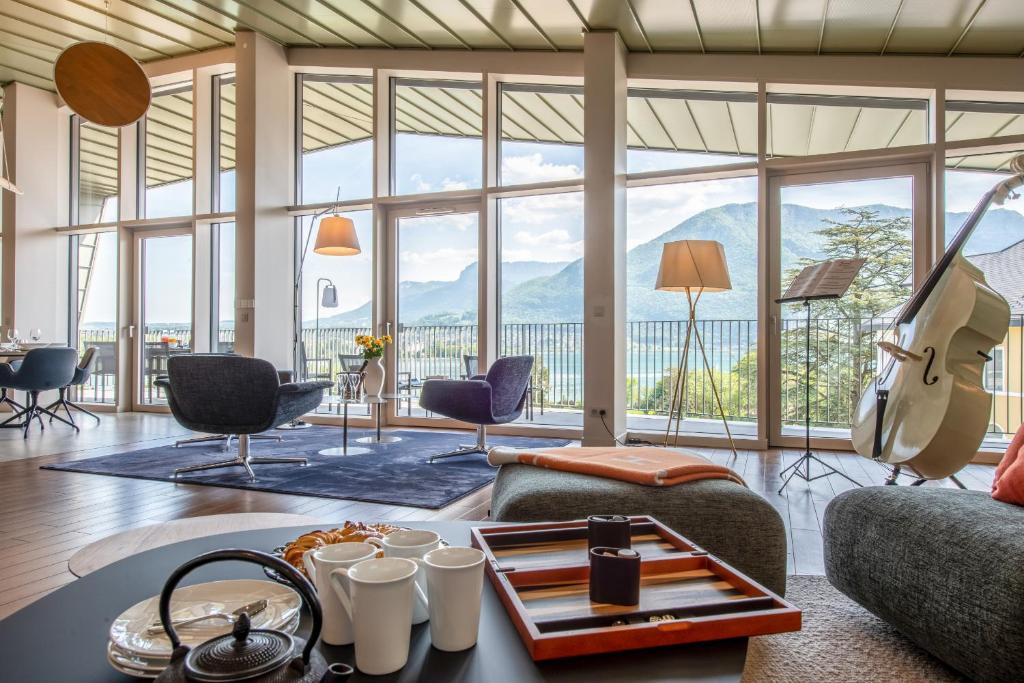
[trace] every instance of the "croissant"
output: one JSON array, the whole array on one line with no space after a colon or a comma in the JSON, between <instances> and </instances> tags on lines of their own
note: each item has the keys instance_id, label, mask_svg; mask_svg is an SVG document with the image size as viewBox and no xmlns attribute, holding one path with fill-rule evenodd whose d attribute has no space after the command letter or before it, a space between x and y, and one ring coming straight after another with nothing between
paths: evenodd
<instances>
[{"instance_id":1,"label":"croissant","mask_svg":"<svg viewBox=\"0 0 1024 683\"><path fill-rule=\"evenodd\" d=\"M303 556L308 550L332 544L347 542L363 542L370 538L381 539L388 534L404 527L383 523L368 523L346 521L343 527L329 530L318 530L306 533L286 545L283 552L283 559L294 567L305 573Z\"/></svg>"}]
</instances>

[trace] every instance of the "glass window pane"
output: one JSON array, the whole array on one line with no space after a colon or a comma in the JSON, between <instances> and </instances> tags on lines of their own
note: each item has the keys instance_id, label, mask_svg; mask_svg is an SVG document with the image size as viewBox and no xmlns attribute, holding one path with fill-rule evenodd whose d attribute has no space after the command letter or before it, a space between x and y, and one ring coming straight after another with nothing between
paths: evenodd
<instances>
[{"instance_id":1,"label":"glass window pane","mask_svg":"<svg viewBox=\"0 0 1024 683\"><path fill-rule=\"evenodd\" d=\"M995 93L991 92L948 91L946 105L946 139L952 141L989 138L1024 134L1024 93L1012 92Z\"/></svg>"},{"instance_id":2,"label":"glass window pane","mask_svg":"<svg viewBox=\"0 0 1024 683\"><path fill-rule=\"evenodd\" d=\"M675 385L680 375L689 309L684 293L655 291L663 243L685 239L718 240L724 247L733 289L702 295L697 311L697 323L733 435L755 435L757 422L757 303L758 291L757 178L736 178L632 188L627 190L627 427L637 431L664 432ZM687 418L679 432L725 435L700 351L692 344L687 357Z\"/></svg>"},{"instance_id":3,"label":"glass window pane","mask_svg":"<svg viewBox=\"0 0 1024 683\"><path fill-rule=\"evenodd\" d=\"M308 246L301 275L301 336L298 362L305 379L323 379L336 382L325 394L323 402L316 412L341 412L341 406L337 402L338 388L337 381L341 373L358 373L362 364L354 339L358 335L370 333L373 313L373 211L367 210L341 214L354 222L360 247L360 254L345 256L319 255L312 250L316 239L311 216L297 219L299 244ZM369 407L363 404L349 405L349 415L369 415ZM324 296L325 289L334 286L337 300Z\"/></svg>"},{"instance_id":4,"label":"glass window pane","mask_svg":"<svg viewBox=\"0 0 1024 683\"><path fill-rule=\"evenodd\" d=\"M1020 261L1024 256L1024 199L1010 199L1001 206L992 206L974 229L963 250L967 260L982 271L988 285L1004 297L1010 306L1010 325L1006 337L995 347L985 368L985 386L993 395L992 411L985 446L1004 447L1024 421L1024 403L1021 398L1024 381L1024 338L1024 292L1021 287ZM945 223L947 245L957 233L981 196L1009 176L1009 161L1022 152L988 154L948 158L945 179L946 210Z\"/></svg>"},{"instance_id":5,"label":"glass window pane","mask_svg":"<svg viewBox=\"0 0 1024 683\"><path fill-rule=\"evenodd\" d=\"M97 403L115 403L116 367L115 343L116 339L117 261L118 241L116 232L104 232L72 236L72 244L76 251L77 267L77 341L80 355L89 347L97 348L97 361L89 382L76 389L78 401Z\"/></svg>"},{"instance_id":6,"label":"glass window pane","mask_svg":"<svg viewBox=\"0 0 1024 683\"><path fill-rule=\"evenodd\" d=\"M884 98L837 95L802 95L769 92L768 97L768 129L767 152L769 156L804 156L924 144L928 142L928 102L922 99Z\"/></svg>"},{"instance_id":7,"label":"glass window pane","mask_svg":"<svg viewBox=\"0 0 1024 683\"><path fill-rule=\"evenodd\" d=\"M475 367L477 354L478 266L478 217L475 212L443 215L405 217L398 220L398 327L393 333L397 355L397 385L400 392L417 393L424 380L434 378L462 379ZM425 416L415 400L396 403L397 414Z\"/></svg>"},{"instance_id":8,"label":"glass window pane","mask_svg":"<svg viewBox=\"0 0 1024 683\"><path fill-rule=\"evenodd\" d=\"M393 126L394 138L394 192L400 195L477 188L482 186L482 91L480 83L404 81L396 78L393 82L395 105Z\"/></svg>"},{"instance_id":9,"label":"glass window pane","mask_svg":"<svg viewBox=\"0 0 1024 683\"><path fill-rule=\"evenodd\" d=\"M583 394L583 194L572 193L501 199L499 203L500 251L500 352L502 356L533 355L534 363L531 389L526 408L518 421L526 423L581 426Z\"/></svg>"},{"instance_id":10,"label":"glass window pane","mask_svg":"<svg viewBox=\"0 0 1024 683\"><path fill-rule=\"evenodd\" d=\"M236 148L235 139L235 85L232 77L224 77L216 81L219 85L219 117L216 123L218 127L217 144L218 168L218 211L225 212L235 211L235 152Z\"/></svg>"},{"instance_id":11,"label":"glass window pane","mask_svg":"<svg viewBox=\"0 0 1024 683\"><path fill-rule=\"evenodd\" d=\"M75 117L74 121L79 124L78 194L77 199L78 215L75 222L82 225L117 221L118 215L118 129L98 126Z\"/></svg>"},{"instance_id":12,"label":"glass window pane","mask_svg":"<svg viewBox=\"0 0 1024 683\"><path fill-rule=\"evenodd\" d=\"M193 143L192 90L189 84L182 89L175 88L164 93L154 94L145 125L145 218L151 218L192 215L193 211Z\"/></svg>"},{"instance_id":13,"label":"glass window pane","mask_svg":"<svg viewBox=\"0 0 1024 683\"><path fill-rule=\"evenodd\" d=\"M192 285L193 259L192 236L180 235L142 238L142 313L143 331L141 400L146 404L166 404L162 391L154 383L156 378L167 373L167 360L173 355L191 352L192 332Z\"/></svg>"},{"instance_id":14,"label":"glass window pane","mask_svg":"<svg viewBox=\"0 0 1024 683\"><path fill-rule=\"evenodd\" d=\"M912 243L914 179L906 176L788 186L781 190L781 292L785 290L804 266L837 258L863 258L867 259L845 296L840 299L811 303L811 434L828 438L848 438L851 419L862 392L875 377L879 353L876 345L912 292L913 253ZM782 366L780 401L783 435L803 435L808 407L805 397L806 309L800 303L781 306L780 350Z\"/></svg>"},{"instance_id":15,"label":"glass window pane","mask_svg":"<svg viewBox=\"0 0 1024 683\"><path fill-rule=\"evenodd\" d=\"M335 200L340 186L340 200L349 200L373 197L373 94L372 79L366 78L346 77L334 80L306 75L302 77L302 161L300 194L302 203L309 204Z\"/></svg>"},{"instance_id":16,"label":"glass window pane","mask_svg":"<svg viewBox=\"0 0 1024 683\"><path fill-rule=\"evenodd\" d=\"M216 283L214 316L211 327L215 335L211 348L212 352L229 353L234 351L235 279L235 223L225 223L212 226L216 248L214 254L214 266L215 270L213 282Z\"/></svg>"},{"instance_id":17,"label":"glass window pane","mask_svg":"<svg viewBox=\"0 0 1024 683\"><path fill-rule=\"evenodd\" d=\"M631 89L627 102L627 168L630 173L719 165L756 160L757 148L756 95L752 93L685 90L657 90Z\"/></svg>"},{"instance_id":18,"label":"glass window pane","mask_svg":"<svg viewBox=\"0 0 1024 683\"><path fill-rule=\"evenodd\" d=\"M566 86L542 86L511 84L501 84L501 98L500 181L502 185L513 185L583 177L583 122L584 116L582 87Z\"/></svg>"}]
</instances>

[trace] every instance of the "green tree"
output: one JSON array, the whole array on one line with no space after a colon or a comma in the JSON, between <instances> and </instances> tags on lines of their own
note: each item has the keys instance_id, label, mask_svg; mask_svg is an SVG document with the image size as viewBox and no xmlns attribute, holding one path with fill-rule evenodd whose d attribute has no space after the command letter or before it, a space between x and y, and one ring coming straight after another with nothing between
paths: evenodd
<instances>
[{"instance_id":1,"label":"green tree","mask_svg":"<svg viewBox=\"0 0 1024 683\"><path fill-rule=\"evenodd\" d=\"M873 209L840 207L841 219L824 219L822 228L815 233L823 239L822 260L804 259L786 273L784 289L804 267L827 260L842 258L864 258L865 263L846 294L840 299L814 302L812 311L811 348L812 421L821 424L845 424L849 419L863 389L873 377L876 354L874 343L878 328L886 326L893 311L909 294L908 284L912 271L911 221L909 216L883 217ZM798 421L803 419L804 372L804 330L802 323L784 326L781 346L783 374L783 420ZM803 306L794 306L793 310L803 313Z\"/></svg>"}]
</instances>

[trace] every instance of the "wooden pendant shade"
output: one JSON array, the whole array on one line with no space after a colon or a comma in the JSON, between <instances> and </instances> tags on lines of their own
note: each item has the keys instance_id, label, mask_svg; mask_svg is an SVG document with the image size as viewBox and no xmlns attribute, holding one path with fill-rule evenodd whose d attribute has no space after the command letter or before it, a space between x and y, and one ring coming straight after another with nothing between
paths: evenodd
<instances>
[{"instance_id":1,"label":"wooden pendant shade","mask_svg":"<svg viewBox=\"0 0 1024 683\"><path fill-rule=\"evenodd\" d=\"M139 63L120 49L104 43L94 42L80 42L69 47L60 54L54 67L54 79L58 93L70 109L87 121L101 126L116 127L129 125L140 119L148 110L151 99L151 88L148 78Z\"/></svg>"}]
</instances>

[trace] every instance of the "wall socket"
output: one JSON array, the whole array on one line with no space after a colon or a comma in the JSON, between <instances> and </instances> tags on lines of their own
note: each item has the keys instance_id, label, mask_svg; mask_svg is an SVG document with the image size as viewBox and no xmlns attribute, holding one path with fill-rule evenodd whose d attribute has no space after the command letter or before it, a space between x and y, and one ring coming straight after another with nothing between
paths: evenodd
<instances>
[{"instance_id":1,"label":"wall socket","mask_svg":"<svg viewBox=\"0 0 1024 683\"><path fill-rule=\"evenodd\" d=\"M589 412L590 417L596 418L601 416L601 414L606 412L606 410L602 408L592 408Z\"/></svg>"}]
</instances>

